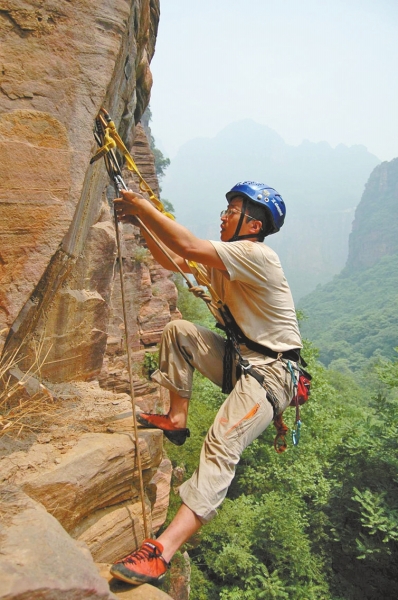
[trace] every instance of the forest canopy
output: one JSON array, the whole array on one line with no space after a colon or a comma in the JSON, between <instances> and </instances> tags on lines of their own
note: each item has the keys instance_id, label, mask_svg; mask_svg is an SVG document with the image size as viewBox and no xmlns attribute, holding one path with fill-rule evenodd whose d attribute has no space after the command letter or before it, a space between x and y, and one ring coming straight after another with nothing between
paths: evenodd
<instances>
[{"instance_id":1,"label":"forest canopy","mask_svg":"<svg viewBox=\"0 0 398 600\"><path fill-rule=\"evenodd\" d=\"M366 386L361 387L351 374L327 369L318 362L316 349L306 341L304 351L313 378L313 390L310 400L302 410L303 427L299 445L295 448L290 440L287 452L279 456L273 449L274 430L272 426L244 452L233 483L217 517L186 545L192 564L191 600L258 600L262 599L315 600L364 600L395 599L398 595L398 482L398 361L383 360L370 369ZM189 424L192 435L184 447L177 448L166 442L166 450L174 465L187 478L196 467L202 441L224 396L213 384L196 373L194 394L190 405ZM202 304L178 282L182 314L198 322L204 318ZM180 503L176 496L172 496L169 521ZM293 427L294 409L285 412L289 426Z\"/></svg>"}]
</instances>

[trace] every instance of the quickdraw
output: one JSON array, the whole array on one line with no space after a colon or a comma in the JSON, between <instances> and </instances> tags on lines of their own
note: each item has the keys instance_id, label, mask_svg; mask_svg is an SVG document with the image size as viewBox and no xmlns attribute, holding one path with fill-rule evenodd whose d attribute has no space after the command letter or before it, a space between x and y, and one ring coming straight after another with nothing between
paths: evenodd
<instances>
[{"instance_id":1,"label":"quickdraw","mask_svg":"<svg viewBox=\"0 0 398 600\"><path fill-rule=\"evenodd\" d=\"M125 160L125 167L139 178L139 188L143 193L147 193L150 200L158 210L168 217L174 220L175 216L166 211L164 206L141 174L133 158L126 147L117 131L116 127L109 114L105 109L101 108L95 121L94 136L100 148L90 160L90 165L101 158L104 158L108 174L116 186L118 192L128 189L123 179L121 169L115 153L116 148L120 151ZM210 296L198 286L195 286L192 282L171 257L166 248L154 234L137 218L140 225L153 240L172 263L176 269L184 278L190 291L202 299L209 305L220 306L222 303L205 272L203 266L193 261L186 261L187 264L199 285L205 286L209 292Z\"/></svg>"},{"instance_id":2,"label":"quickdraw","mask_svg":"<svg viewBox=\"0 0 398 600\"><path fill-rule=\"evenodd\" d=\"M292 431L292 437L293 445L296 446L299 444L301 431L301 426L299 402L297 401L295 404L296 410L295 427ZM292 366L290 361L287 361L287 367L290 373L292 378L294 394L295 399L297 395L298 382Z\"/></svg>"},{"instance_id":3,"label":"quickdraw","mask_svg":"<svg viewBox=\"0 0 398 600\"><path fill-rule=\"evenodd\" d=\"M100 147L96 154L90 159L90 165L99 159L106 156L110 153L112 162L115 157L112 151L117 148L125 159L125 165L128 170L136 174L139 180L139 187L142 192L148 194L150 201L155 205L158 210L170 218L174 219L173 215L165 210L164 206L154 193L153 191L141 174L133 158L126 147L117 131L116 127L109 114L104 108L101 108L96 120L95 131L101 141ZM118 165L116 170L120 171ZM123 189L127 189L125 186Z\"/></svg>"},{"instance_id":4,"label":"quickdraw","mask_svg":"<svg viewBox=\"0 0 398 600\"><path fill-rule=\"evenodd\" d=\"M293 398L289 405L296 408L295 424L292 430L292 440L294 446L298 446L300 440L302 424L300 416L300 406L309 400L311 383L312 376L304 370L303 365L306 366L305 361L301 358L298 364L298 368L294 368L289 359L285 364L292 378L293 386ZM273 422L277 430L277 434L274 441L275 450L279 453L285 451L287 446L285 437L288 429L284 422L281 415L279 419ZM298 369L299 374L297 378L295 371Z\"/></svg>"}]
</instances>

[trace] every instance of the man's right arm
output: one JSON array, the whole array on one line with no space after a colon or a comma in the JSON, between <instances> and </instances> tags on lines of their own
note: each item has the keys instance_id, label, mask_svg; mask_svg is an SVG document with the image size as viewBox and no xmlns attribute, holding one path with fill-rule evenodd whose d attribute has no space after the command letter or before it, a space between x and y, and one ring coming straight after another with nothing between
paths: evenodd
<instances>
[{"instance_id":1,"label":"man's right arm","mask_svg":"<svg viewBox=\"0 0 398 600\"><path fill-rule=\"evenodd\" d=\"M182 264L187 260L194 261L225 272L224 264L210 241L198 238L185 227L161 213L148 201L141 196L133 192L121 191L121 197L113 200L119 220L126 220L126 217L137 216L143 223L168 249L172 257L179 257L178 264L184 269L188 268ZM151 241L150 250L157 252L155 257L164 267L174 269L171 262L161 256L161 251L155 251L153 243Z\"/></svg>"},{"instance_id":2,"label":"man's right arm","mask_svg":"<svg viewBox=\"0 0 398 600\"><path fill-rule=\"evenodd\" d=\"M166 249L167 255L162 251L150 235L142 228L141 229L142 234L146 242L147 246L154 258L162 267L171 271L176 271L178 270L171 260L167 257L170 256L179 268L185 273L189 273L191 272L185 260L181 257L172 251L159 241L161 245Z\"/></svg>"}]
</instances>

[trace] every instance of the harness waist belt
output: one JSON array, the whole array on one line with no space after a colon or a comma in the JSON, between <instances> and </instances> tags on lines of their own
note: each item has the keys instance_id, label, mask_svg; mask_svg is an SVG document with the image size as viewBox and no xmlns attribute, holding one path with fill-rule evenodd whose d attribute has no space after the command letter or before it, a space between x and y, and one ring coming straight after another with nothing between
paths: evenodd
<instances>
[{"instance_id":1,"label":"harness waist belt","mask_svg":"<svg viewBox=\"0 0 398 600\"><path fill-rule=\"evenodd\" d=\"M294 362L300 362L300 348L290 349L284 352L277 352L250 339L245 335L237 323L227 305L224 304L221 309L219 309L224 321L224 325L217 323L216 326L226 332L229 338L234 338L238 344L244 344L250 349L262 355L277 359L278 356Z\"/></svg>"},{"instance_id":2,"label":"harness waist belt","mask_svg":"<svg viewBox=\"0 0 398 600\"><path fill-rule=\"evenodd\" d=\"M240 342L245 345L250 349L261 354L275 359L279 356L288 360L295 362L300 362L300 349L291 349L284 352L276 352L262 345L252 341L247 338Z\"/></svg>"}]
</instances>

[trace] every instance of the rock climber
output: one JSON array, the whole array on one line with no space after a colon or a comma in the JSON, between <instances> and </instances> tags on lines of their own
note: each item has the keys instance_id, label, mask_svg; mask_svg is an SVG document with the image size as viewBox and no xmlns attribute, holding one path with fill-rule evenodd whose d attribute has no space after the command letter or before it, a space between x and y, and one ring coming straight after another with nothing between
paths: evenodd
<instances>
[{"instance_id":1,"label":"rock climber","mask_svg":"<svg viewBox=\"0 0 398 600\"><path fill-rule=\"evenodd\" d=\"M182 503L174 519L158 538L145 540L140 548L113 565L110 572L114 577L136 585L143 583L159 584L164 577L174 554L191 536L212 519L227 493L243 450L264 431L276 416L282 414L294 395L292 377L286 363L297 365L302 345L292 296L277 254L263 242L265 237L278 231L283 224L286 212L284 201L275 189L261 183L247 181L236 184L226 195L228 207L221 212L220 241L211 241L198 238L185 227L164 215L139 194L124 190L114 204L119 220L134 223L136 216L161 240L176 263L186 272L190 272L186 260L203 264L216 293L227 306L245 341L233 352L234 367L230 374L232 390L219 410L203 444L198 467L192 476L179 487ZM141 413L136 416L142 425L163 430L168 439L178 445L183 444L188 436L187 421L194 368L220 387L225 381L227 342L222 335L184 320L173 320L165 327L160 344L159 368L151 377L170 391L170 408L167 415ZM148 246L156 260L165 268L175 270L174 266L149 236L144 233Z\"/></svg>"}]
</instances>

